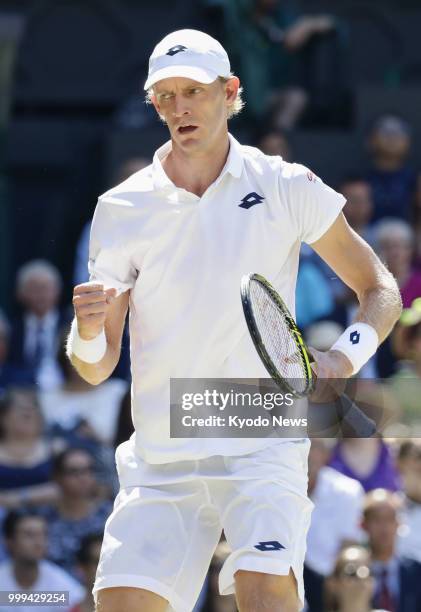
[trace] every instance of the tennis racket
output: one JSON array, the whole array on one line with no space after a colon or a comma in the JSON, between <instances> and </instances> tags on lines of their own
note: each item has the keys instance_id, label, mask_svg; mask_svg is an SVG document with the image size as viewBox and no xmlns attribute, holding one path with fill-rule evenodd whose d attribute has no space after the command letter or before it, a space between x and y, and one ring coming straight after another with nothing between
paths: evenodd
<instances>
[{"instance_id":1,"label":"tennis racket","mask_svg":"<svg viewBox=\"0 0 421 612\"><path fill-rule=\"evenodd\" d=\"M248 328L256 349L271 378L275 381L282 391L292 394L296 398L306 397L314 390L315 378L310 365L314 360L303 339L301 333L283 300L269 282L262 276L258 274L250 274L243 277L241 283L241 296L244 313ZM376 424L362 412L348 396L342 395L337 405L339 416L355 433L357 437L371 437L376 431Z\"/></svg>"}]
</instances>

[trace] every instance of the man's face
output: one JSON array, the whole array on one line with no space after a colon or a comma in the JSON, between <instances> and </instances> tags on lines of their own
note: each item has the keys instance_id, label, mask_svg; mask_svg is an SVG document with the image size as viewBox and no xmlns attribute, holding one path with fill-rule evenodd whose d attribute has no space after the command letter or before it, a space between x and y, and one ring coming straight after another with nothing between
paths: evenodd
<instances>
[{"instance_id":1,"label":"man's face","mask_svg":"<svg viewBox=\"0 0 421 612\"><path fill-rule=\"evenodd\" d=\"M43 316L57 305L60 293L60 291L56 281L48 274L39 273L27 279L19 293L20 302L24 305L27 310L39 316Z\"/></svg>"},{"instance_id":2,"label":"man's face","mask_svg":"<svg viewBox=\"0 0 421 612\"><path fill-rule=\"evenodd\" d=\"M367 224L370 220L372 215L373 205L371 191L369 184L363 181L357 181L344 184L342 188L342 192L347 201L344 207L344 213L349 223L353 227L359 227Z\"/></svg>"},{"instance_id":3,"label":"man's face","mask_svg":"<svg viewBox=\"0 0 421 612\"><path fill-rule=\"evenodd\" d=\"M368 534L370 545L374 553L380 553L383 551L389 551L394 549L396 536L398 527L398 522L396 510L391 503L385 502L379 503L369 511L368 515L363 522L363 527Z\"/></svg>"},{"instance_id":4,"label":"man's face","mask_svg":"<svg viewBox=\"0 0 421 612\"><path fill-rule=\"evenodd\" d=\"M17 525L14 534L8 543L11 554L14 560L26 563L34 563L39 561L45 557L47 549L47 530L45 521L40 517L27 517L20 520Z\"/></svg>"},{"instance_id":5,"label":"man's face","mask_svg":"<svg viewBox=\"0 0 421 612\"><path fill-rule=\"evenodd\" d=\"M95 486L94 468L93 461L88 453L82 450L73 452L66 457L61 473L57 477L58 483L67 495L79 498L88 498L92 496Z\"/></svg>"},{"instance_id":6,"label":"man's face","mask_svg":"<svg viewBox=\"0 0 421 612\"><path fill-rule=\"evenodd\" d=\"M42 416L32 394L23 391L15 393L14 398L4 418L3 427L6 437L16 439L20 438L23 439L34 438L40 434L42 429Z\"/></svg>"},{"instance_id":7,"label":"man's face","mask_svg":"<svg viewBox=\"0 0 421 612\"><path fill-rule=\"evenodd\" d=\"M159 81L153 88L154 94L152 99L156 110L167 124L170 132L173 143L178 149L190 155L208 152L218 140L226 136L228 107L235 100L239 84L238 78L234 77L223 83L218 79L210 84L205 84L183 77L174 77Z\"/></svg>"}]
</instances>

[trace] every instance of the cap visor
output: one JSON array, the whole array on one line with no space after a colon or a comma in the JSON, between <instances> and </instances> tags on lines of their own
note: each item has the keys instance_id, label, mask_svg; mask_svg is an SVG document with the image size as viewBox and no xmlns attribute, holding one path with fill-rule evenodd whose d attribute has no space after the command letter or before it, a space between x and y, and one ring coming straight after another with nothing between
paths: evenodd
<instances>
[{"instance_id":1,"label":"cap visor","mask_svg":"<svg viewBox=\"0 0 421 612\"><path fill-rule=\"evenodd\" d=\"M217 79L219 75L210 70L206 70L202 68L182 65L172 65L158 70L146 80L144 87L145 90L147 90L159 81L172 77L182 77L189 78L198 82L206 84L211 83Z\"/></svg>"}]
</instances>

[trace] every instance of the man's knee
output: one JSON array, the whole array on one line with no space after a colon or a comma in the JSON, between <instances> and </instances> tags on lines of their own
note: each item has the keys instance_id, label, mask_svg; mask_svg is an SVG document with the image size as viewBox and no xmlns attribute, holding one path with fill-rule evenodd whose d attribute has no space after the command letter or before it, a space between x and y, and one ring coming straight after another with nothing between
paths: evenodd
<instances>
[{"instance_id":1,"label":"man's knee","mask_svg":"<svg viewBox=\"0 0 421 612\"><path fill-rule=\"evenodd\" d=\"M297 584L294 574L291 569L289 575L284 576L268 574L243 570L238 570L235 575L236 596L238 605L240 612L298 612L300 607L297 589Z\"/></svg>"},{"instance_id":2,"label":"man's knee","mask_svg":"<svg viewBox=\"0 0 421 612\"><path fill-rule=\"evenodd\" d=\"M97 597L96 612L120 612L123 610L126 612L138 612L142 610L149 612L165 612L169 602L157 594L144 589L129 587L114 587L98 590Z\"/></svg>"}]
</instances>

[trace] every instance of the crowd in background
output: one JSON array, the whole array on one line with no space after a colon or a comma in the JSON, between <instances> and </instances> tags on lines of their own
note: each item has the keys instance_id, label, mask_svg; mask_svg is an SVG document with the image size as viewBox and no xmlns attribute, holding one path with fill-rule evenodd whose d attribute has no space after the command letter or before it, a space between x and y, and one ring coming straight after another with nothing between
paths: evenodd
<instances>
[{"instance_id":1,"label":"crowd in background","mask_svg":"<svg viewBox=\"0 0 421 612\"><path fill-rule=\"evenodd\" d=\"M409 162L414 133L408 119L395 113L381 113L373 121L360 148L366 148L369 161L364 168L349 164L349 170L334 187L346 196L345 217L358 235L369 243L397 279L405 309L394 331L360 373L355 399L378 410L381 435L368 439L313 438L309 461L309 494L314 504L305 565L306 612L367 612L377 609L393 612L421 612L421 163ZM14 306L0 304L0 579L1 590L62 590L71 593L67 611L86 612L94 610L91 592L105 524L119 485L114 462L115 447L134 432L131 420L129 338L126 326L120 362L110 379L95 387L85 382L66 359L64 344L73 314L69 299L73 285L89 280L87 268L90 222L80 226L79 238L69 254L74 271L72 281L66 283L55 261L31 257L16 269ZM316 126L327 131L333 125L352 129L350 114L351 87L346 72L346 24L331 15L303 15L276 0L207 0L203 4L219 38L226 46L245 89L246 108L239 124L249 128L248 144L257 146L268 155L281 155L285 161L301 163L295 156L290 137L296 127ZM310 346L326 351L353 319L358 305L356 297L308 245L302 244L296 295L296 318ZM236 612L234 597L218 595L218 573L230 550L223 538L218 546L195 612ZM129 158L114 172L118 182L151 162L140 156ZM120 121L137 121L128 110L121 109ZM30 253L30 243L21 246Z\"/></svg>"}]
</instances>

